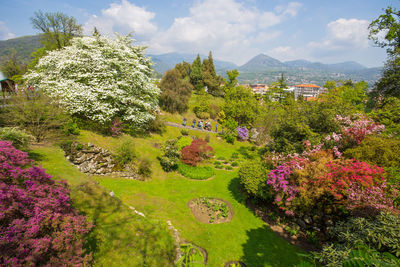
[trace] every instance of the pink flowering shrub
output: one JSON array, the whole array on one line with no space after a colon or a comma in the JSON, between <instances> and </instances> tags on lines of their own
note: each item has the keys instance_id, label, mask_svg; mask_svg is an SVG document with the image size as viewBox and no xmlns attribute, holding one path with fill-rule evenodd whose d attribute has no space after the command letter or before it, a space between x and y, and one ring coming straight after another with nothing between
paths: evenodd
<instances>
[{"instance_id":1,"label":"pink flowering shrub","mask_svg":"<svg viewBox=\"0 0 400 267\"><path fill-rule=\"evenodd\" d=\"M16 149L7 141L0 141L0 266L80 266L87 265L91 259L91 254L86 254L83 248L84 236L91 230L91 224L72 207L66 183L62 181L58 182L53 180L50 175L46 174L44 169L34 166L32 161L28 159L27 154Z\"/></svg>"},{"instance_id":2,"label":"pink flowering shrub","mask_svg":"<svg viewBox=\"0 0 400 267\"><path fill-rule=\"evenodd\" d=\"M110 132L113 137L119 136L122 132L123 128L122 122L117 118L115 118L112 122L110 128Z\"/></svg>"},{"instance_id":3,"label":"pink flowering shrub","mask_svg":"<svg viewBox=\"0 0 400 267\"><path fill-rule=\"evenodd\" d=\"M311 213L316 206L320 206L335 211L339 211L341 207L349 210L362 209L367 207L376 211L387 210L396 211L392 201L398 193L393 194L394 190L389 190L386 185L384 170L380 167L355 160L335 159L331 150L320 150L312 153L308 152L301 155L286 157L286 161L277 166L269 173L267 183L269 185L274 196L274 203L289 215L293 215L298 211ZM275 160L280 161L283 159L275 156Z\"/></svg>"}]
</instances>

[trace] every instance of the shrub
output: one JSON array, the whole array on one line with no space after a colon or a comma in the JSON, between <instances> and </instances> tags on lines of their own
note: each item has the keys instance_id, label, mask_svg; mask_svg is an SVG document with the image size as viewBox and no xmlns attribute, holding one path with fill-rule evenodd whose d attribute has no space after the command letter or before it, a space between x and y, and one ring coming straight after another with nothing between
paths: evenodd
<instances>
[{"instance_id":1,"label":"shrub","mask_svg":"<svg viewBox=\"0 0 400 267\"><path fill-rule=\"evenodd\" d=\"M0 224L0 265L5 266L66 266L73 264L88 266L91 259L90 253L86 255L83 247L85 235L91 230L91 224L73 208L66 182L62 181L54 181L51 176L46 173L44 169L34 166L32 161L28 159L27 154L16 149L7 141L0 141L0 163L1 167L0 188L0 207L1 211Z\"/></svg>"},{"instance_id":2,"label":"shrub","mask_svg":"<svg viewBox=\"0 0 400 267\"><path fill-rule=\"evenodd\" d=\"M214 175L215 174L213 168L208 166L204 167L189 166L180 162L178 162L178 172L184 176L188 178L200 180L207 179Z\"/></svg>"},{"instance_id":3,"label":"shrub","mask_svg":"<svg viewBox=\"0 0 400 267\"><path fill-rule=\"evenodd\" d=\"M5 118L7 124L20 127L28 132L34 137L36 142L40 142L54 135L60 134L59 132L68 121L68 117L58 103L51 99L46 95L39 91L32 92L28 91L29 92L23 92L12 97L10 105L7 109L7 114ZM8 115L12 113L12 117Z\"/></svg>"},{"instance_id":4,"label":"shrub","mask_svg":"<svg viewBox=\"0 0 400 267\"><path fill-rule=\"evenodd\" d=\"M119 164L123 166L128 164L131 163L136 156L134 145L131 141L124 141L117 149L116 153L115 158Z\"/></svg>"},{"instance_id":5,"label":"shrub","mask_svg":"<svg viewBox=\"0 0 400 267\"><path fill-rule=\"evenodd\" d=\"M180 152L184 147L188 146L192 143L192 139L190 137L186 136L183 136L179 138L176 144L177 147Z\"/></svg>"},{"instance_id":6,"label":"shrub","mask_svg":"<svg viewBox=\"0 0 400 267\"><path fill-rule=\"evenodd\" d=\"M245 127L237 127L237 135L238 139L242 141L247 140L248 140L249 136L249 133L247 128Z\"/></svg>"},{"instance_id":7,"label":"shrub","mask_svg":"<svg viewBox=\"0 0 400 267\"><path fill-rule=\"evenodd\" d=\"M111 136L115 137L120 135L122 133L123 125L122 127L122 122L117 118L116 118L112 121L110 129Z\"/></svg>"},{"instance_id":8,"label":"shrub","mask_svg":"<svg viewBox=\"0 0 400 267\"><path fill-rule=\"evenodd\" d=\"M259 160L252 160L250 161L246 161L239 169L238 174L240 183L245 191L249 196L256 197L264 199L267 199L269 196L267 192L267 171L266 169Z\"/></svg>"},{"instance_id":9,"label":"shrub","mask_svg":"<svg viewBox=\"0 0 400 267\"><path fill-rule=\"evenodd\" d=\"M162 149L163 154L162 156L158 158L162 167L164 171L168 172L176 170L178 168L178 164L180 156L180 151L177 146L177 140L175 139L171 139L169 140L168 140L163 144L161 149Z\"/></svg>"},{"instance_id":10,"label":"shrub","mask_svg":"<svg viewBox=\"0 0 400 267\"><path fill-rule=\"evenodd\" d=\"M205 140L208 144L210 141L210 135L206 135Z\"/></svg>"},{"instance_id":11,"label":"shrub","mask_svg":"<svg viewBox=\"0 0 400 267\"><path fill-rule=\"evenodd\" d=\"M190 146L187 146L182 149L182 154L181 161L187 165L196 166L198 162L211 157L213 155L213 151L212 147L208 146L206 141L201 139L195 139L197 140L193 140Z\"/></svg>"},{"instance_id":12,"label":"shrub","mask_svg":"<svg viewBox=\"0 0 400 267\"><path fill-rule=\"evenodd\" d=\"M229 170L233 170L233 167L228 165L224 167L226 168L224 169Z\"/></svg>"},{"instance_id":13,"label":"shrub","mask_svg":"<svg viewBox=\"0 0 400 267\"><path fill-rule=\"evenodd\" d=\"M25 150L27 149L29 144L32 139L33 141L33 136L32 136L24 131L14 127L3 127L5 128L0 128L0 139L2 140L6 140L11 141L14 147Z\"/></svg>"},{"instance_id":14,"label":"shrub","mask_svg":"<svg viewBox=\"0 0 400 267\"><path fill-rule=\"evenodd\" d=\"M183 129L182 128L181 133L183 136L188 136L189 134L189 130L185 129Z\"/></svg>"},{"instance_id":15,"label":"shrub","mask_svg":"<svg viewBox=\"0 0 400 267\"><path fill-rule=\"evenodd\" d=\"M79 135L79 129L77 123L72 119L71 119L64 125L63 129L63 133L68 136L71 135Z\"/></svg>"},{"instance_id":16,"label":"shrub","mask_svg":"<svg viewBox=\"0 0 400 267\"><path fill-rule=\"evenodd\" d=\"M214 104L210 104L209 109L210 118L214 120L218 117L218 113L220 112L220 109L218 105Z\"/></svg>"},{"instance_id":17,"label":"shrub","mask_svg":"<svg viewBox=\"0 0 400 267\"><path fill-rule=\"evenodd\" d=\"M231 163L231 166L236 167L239 165L238 162L235 161Z\"/></svg>"},{"instance_id":18,"label":"shrub","mask_svg":"<svg viewBox=\"0 0 400 267\"><path fill-rule=\"evenodd\" d=\"M236 136L232 134L224 134L223 137L226 142L231 144L235 144L234 143L236 139Z\"/></svg>"},{"instance_id":19,"label":"shrub","mask_svg":"<svg viewBox=\"0 0 400 267\"><path fill-rule=\"evenodd\" d=\"M373 164L384 167L395 167L399 165L400 159L400 140L398 139L387 138L379 136L368 136L356 147L348 149L344 152L344 156L349 158L353 158Z\"/></svg>"},{"instance_id":20,"label":"shrub","mask_svg":"<svg viewBox=\"0 0 400 267\"><path fill-rule=\"evenodd\" d=\"M381 252L386 252L391 253L399 257L400 255L400 248L398 245L398 241L400 238L400 216L383 212L376 217L371 219L361 218L350 218L348 221L339 223L331 229L331 235L335 238L336 242L332 244L325 245L321 253L316 254L316 257L320 262L330 266L338 266L349 257L349 251L360 245L364 245Z\"/></svg>"},{"instance_id":21,"label":"shrub","mask_svg":"<svg viewBox=\"0 0 400 267\"><path fill-rule=\"evenodd\" d=\"M155 119L150 121L148 127L148 131L153 132L151 133L163 134L165 131L166 133L166 125L164 121L158 116L156 116Z\"/></svg>"},{"instance_id":22,"label":"shrub","mask_svg":"<svg viewBox=\"0 0 400 267\"><path fill-rule=\"evenodd\" d=\"M138 170L138 174L139 174L145 177L150 177L152 173L152 165L150 160L145 158L146 159L140 159L139 161Z\"/></svg>"}]
</instances>

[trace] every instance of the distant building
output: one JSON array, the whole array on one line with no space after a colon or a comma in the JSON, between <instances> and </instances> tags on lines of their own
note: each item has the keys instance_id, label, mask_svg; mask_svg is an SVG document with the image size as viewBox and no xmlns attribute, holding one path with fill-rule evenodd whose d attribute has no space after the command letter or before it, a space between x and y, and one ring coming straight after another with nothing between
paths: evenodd
<instances>
[{"instance_id":1,"label":"distant building","mask_svg":"<svg viewBox=\"0 0 400 267\"><path fill-rule=\"evenodd\" d=\"M301 94L305 100L315 100L318 95L319 95L321 87L313 84L298 84L300 85L295 85L294 91L295 97L295 99L299 99L298 98Z\"/></svg>"},{"instance_id":2,"label":"distant building","mask_svg":"<svg viewBox=\"0 0 400 267\"><path fill-rule=\"evenodd\" d=\"M247 84L249 85L244 85L252 89L253 93L256 94L265 95L269 87L267 86L269 85L263 84Z\"/></svg>"}]
</instances>

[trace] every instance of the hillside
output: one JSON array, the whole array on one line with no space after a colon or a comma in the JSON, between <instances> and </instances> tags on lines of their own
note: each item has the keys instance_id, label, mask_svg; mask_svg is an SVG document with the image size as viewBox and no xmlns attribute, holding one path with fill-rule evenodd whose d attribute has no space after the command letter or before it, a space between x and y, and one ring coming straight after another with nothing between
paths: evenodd
<instances>
[{"instance_id":1,"label":"hillside","mask_svg":"<svg viewBox=\"0 0 400 267\"><path fill-rule=\"evenodd\" d=\"M8 40L0 41L0 64L9 59L8 58L10 53L10 49L14 48L16 50L18 59L25 64L29 63L31 59L30 54L36 49L42 46L39 35L34 35L32 36L25 36Z\"/></svg>"}]
</instances>

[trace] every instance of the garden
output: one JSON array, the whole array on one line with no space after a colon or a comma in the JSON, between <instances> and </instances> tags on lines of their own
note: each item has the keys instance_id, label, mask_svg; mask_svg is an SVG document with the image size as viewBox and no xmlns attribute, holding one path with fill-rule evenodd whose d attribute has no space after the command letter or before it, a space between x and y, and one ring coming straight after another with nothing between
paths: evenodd
<instances>
[{"instance_id":1,"label":"garden","mask_svg":"<svg viewBox=\"0 0 400 267\"><path fill-rule=\"evenodd\" d=\"M388 50L390 58L380 80L369 93L366 82L326 81L326 91L315 101L305 101L286 91L284 76L271 86L269 93L263 96L253 94L249 88L238 84L238 70L227 71L225 79L216 73L211 52L202 62L199 55L192 64L183 61L166 73L159 82L155 81L151 61L144 53L144 47L132 45L132 37L117 35L115 39L95 34L91 36L71 38L70 43L59 49L49 49L37 59L20 81L35 86L34 90L21 91L10 98L10 104L0 109L0 265L11 266L72 265L171 266L400 266L400 146L399 93L391 87L397 81L391 68L398 63L398 49ZM216 131L186 125L187 118L219 126ZM381 17L369 27L382 23Z\"/></svg>"}]
</instances>

